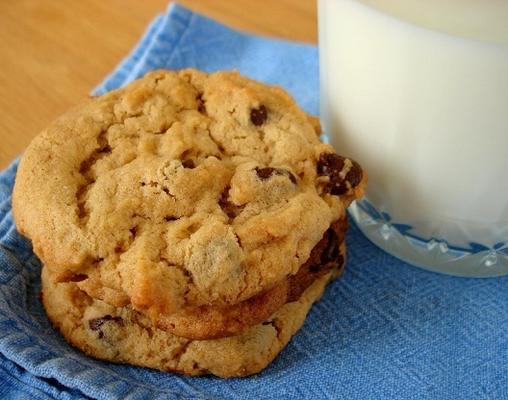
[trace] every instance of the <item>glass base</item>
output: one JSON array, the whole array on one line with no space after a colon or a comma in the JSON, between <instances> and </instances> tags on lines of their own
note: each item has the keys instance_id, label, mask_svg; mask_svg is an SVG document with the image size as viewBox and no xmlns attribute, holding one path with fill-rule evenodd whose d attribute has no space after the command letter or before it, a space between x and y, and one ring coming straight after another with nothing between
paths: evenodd
<instances>
[{"instance_id":1,"label":"glass base","mask_svg":"<svg viewBox=\"0 0 508 400\"><path fill-rule=\"evenodd\" d=\"M406 262L419 267L436 272L458 276L469 277L494 277L508 274L508 256L506 247L498 248L489 248L485 246L477 251L469 251L451 248L445 241L433 239L427 241L404 234L397 228L396 224L392 224L388 218L383 218L386 214L378 213L366 199L352 203L349 209L350 215L364 235L373 243L390 254Z\"/></svg>"}]
</instances>

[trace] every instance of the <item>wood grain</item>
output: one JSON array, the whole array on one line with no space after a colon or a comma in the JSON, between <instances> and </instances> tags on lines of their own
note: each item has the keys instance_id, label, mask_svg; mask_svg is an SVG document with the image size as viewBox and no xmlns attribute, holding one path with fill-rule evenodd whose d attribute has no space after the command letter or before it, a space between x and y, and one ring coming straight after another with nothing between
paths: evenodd
<instances>
[{"instance_id":1,"label":"wood grain","mask_svg":"<svg viewBox=\"0 0 508 400\"><path fill-rule=\"evenodd\" d=\"M27 146L31 139L61 113L87 96L91 89L101 81L129 51L138 40L149 22L167 7L167 0L43 0L1 0L0 6L0 85L2 92L0 99L0 169L4 168ZM254 33L308 42L316 42L316 0L181 0L180 3L233 27Z\"/></svg>"}]
</instances>

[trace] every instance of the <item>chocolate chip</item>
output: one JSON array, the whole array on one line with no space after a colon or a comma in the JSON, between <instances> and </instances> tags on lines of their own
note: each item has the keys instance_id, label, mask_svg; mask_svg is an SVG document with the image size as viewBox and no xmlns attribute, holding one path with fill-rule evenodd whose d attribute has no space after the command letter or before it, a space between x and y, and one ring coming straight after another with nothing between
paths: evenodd
<instances>
[{"instance_id":1,"label":"chocolate chip","mask_svg":"<svg viewBox=\"0 0 508 400\"><path fill-rule=\"evenodd\" d=\"M334 222L324 234L322 238L313 249L309 258L306 263L309 267L309 271L315 273L330 270L336 266L340 266L343 262L343 258L340 253L340 246L344 239L348 224L347 218L344 217Z\"/></svg>"},{"instance_id":2,"label":"chocolate chip","mask_svg":"<svg viewBox=\"0 0 508 400\"><path fill-rule=\"evenodd\" d=\"M347 173L345 178L350 183L352 187L356 187L361 182L363 173L361 167L356 161L352 160L352 166L348 173Z\"/></svg>"},{"instance_id":3,"label":"chocolate chip","mask_svg":"<svg viewBox=\"0 0 508 400\"><path fill-rule=\"evenodd\" d=\"M349 225L347 217L344 217L332 223L331 227L335 232L336 233L338 242L341 243L345 240L345 236Z\"/></svg>"},{"instance_id":4,"label":"chocolate chip","mask_svg":"<svg viewBox=\"0 0 508 400\"><path fill-rule=\"evenodd\" d=\"M333 178L339 175L343 168L345 163L345 158L334 153L321 153L317 165L318 175L325 175Z\"/></svg>"},{"instance_id":5,"label":"chocolate chip","mask_svg":"<svg viewBox=\"0 0 508 400\"><path fill-rule=\"evenodd\" d=\"M289 178L290 179L292 183L296 185L297 183L296 177L289 171L287 171Z\"/></svg>"},{"instance_id":6,"label":"chocolate chip","mask_svg":"<svg viewBox=\"0 0 508 400\"><path fill-rule=\"evenodd\" d=\"M309 267L309 271L313 273L316 273L320 271L322 266L324 266L321 264L311 264Z\"/></svg>"},{"instance_id":7,"label":"chocolate chip","mask_svg":"<svg viewBox=\"0 0 508 400\"><path fill-rule=\"evenodd\" d=\"M312 249L308 259L301 266L295 275L289 276L289 285L288 301L293 301L298 299L305 290L308 287L314 282L317 277L322 276L335 268L340 269L344 262L344 258L340 253L340 246L343 240L347 226L347 218L342 218L331 224L329 228L324 233L322 237L316 245Z\"/></svg>"},{"instance_id":8,"label":"chocolate chip","mask_svg":"<svg viewBox=\"0 0 508 400\"><path fill-rule=\"evenodd\" d=\"M339 249L339 244L338 237L336 233L333 229L329 228L326 233L327 239L327 245L321 254L320 260L322 264L327 264L327 263L335 261L339 254L340 254Z\"/></svg>"},{"instance_id":9,"label":"chocolate chip","mask_svg":"<svg viewBox=\"0 0 508 400\"><path fill-rule=\"evenodd\" d=\"M345 169L347 159L334 153L322 153L319 158L317 165L317 171L320 176L329 176L329 182L325 185L324 190L333 195L342 195L347 193L352 188L356 187L361 182L363 173L359 164L353 160L348 159L351 163L351 167L344 178L341 177L341 172Z\"/></svg>"},{"instance_id":10,"label":"chocolate chip","mask_svg":"<svg viewBox=\"0 0 508 400\"><path fill-rule=\"evenodd\" d=\"M255 170L258 177L264 180L269 178L275 172L275 168L270 167L260 168L256 167Z\"/></svg>"},{"instance_id":11,"label":"chocolate chip","mask_svg":"<svg viewBox=\"0 0 508 400\"><path fill-rule=\"evenodd\" d=\"M258 126L262 125L267 119L267 110L265 106L261 105L260 107L256 109L252 109L250 115L251 122L255 125Z\"/></svg>"},{"instance_id":12,"label":"chocolate chip","mask_svg":"<svg viewBox=\"0 0 508 400\"><path fill-rule=\"evenodd\" d=\"M228 200L229 193L230 187L228 186L226 187L225 187L218 202L219 205L223 211L231 220L235 218L241 210L242 209L236 206Z\"/></svg>"},{"instance_id":13,"label":"chocolate chip","mask_svg":"<svg viewBox=\"0 0 508 400\"><path fill-rule=\"evenodd\" d=\"M91 330L99 330L100 328L103 324L105 322L104 319L100 318L96 319L89 320L89 326Z\"/></svg>"},{"instance_id":14,"label":"chocolate chip","mask_svg":"<svg viewBox=\"0 0 508 400\"><path fill-rule=\"evenodd\" d=\"M195 164L194 164L193 160L189 159L182 161L182 166L185 168L191 169L195 168Z\"/></svg>"},{"instance_id":15,"label":"chocolate chip","mask_svg":"<svg viewBox=\"0 0 508 400\"><path fill-rule=\"evenodd\" d=\"M281 168L266 167L262 168L256 167L255 170L257 175L260 179L265 180L269 178L273 175L285 175L290 179L293 184L297 183L296 177L289 171L285 169Z\"/></svg>"},{"instance_id":16,"label":"chocolate chip","mask_svg":"<svg viewBox=\"0 0 508 400\"><path fill-rule=\"evenodd\" d=\"M346 182L345 181L337 182L331 181L326 187L326 189L330 194L335 195L342 195L347 193L349 189Z\"/></svg>"},{"instance_id":17,"label":"chocolate chip","mask_svg":"<svg viewBox=\"0 0 508 400\"><path fill-rule=\"evenodd\" d=\"M93 319L89 320L89 328L92 330L99 330L101 326L105 323L106 319L107 318L95 318L97 319ZM106 317L112 317L107 315Z\"/></svg>"},{"instance_id":18,"label":"chocolate chip","mask_svg":"<svg viewBox=\"0 0 508 400\"><path fill-rule=\"evenodd\" d=\"M70 282L79 282L84 280L88 278L89 277L85 274L75 273L77 274L72 274L69 279Z\"/></svg>"},{"instance_id":19,"label":"chocolate chip","mask_svg":"<svg viewBox=\"0 0 508 400\"><path fill-rule=\"evenodd\" d=\"M340 254L337 254L334 259L327 262L323 264L314 264L309 267L309 271L315 273L321 272L324 271L328 271L334 268L338 268L342 265L344 261L344 257Z\"/></svg>"},{"instance_id":20,"label":"chocolate chip","mask_svg":"<svg viewBox=\"0 0 508 400\"><path fill-rule=\"evenodd\" d=\"M108 315L102 316L104 317L89 320L89 326L91 330L99 330L105 322L109 321L113 321L117 323L121 323L123 318L119 317L114 317L110 315Z\"/></svg>"}]
</instances>

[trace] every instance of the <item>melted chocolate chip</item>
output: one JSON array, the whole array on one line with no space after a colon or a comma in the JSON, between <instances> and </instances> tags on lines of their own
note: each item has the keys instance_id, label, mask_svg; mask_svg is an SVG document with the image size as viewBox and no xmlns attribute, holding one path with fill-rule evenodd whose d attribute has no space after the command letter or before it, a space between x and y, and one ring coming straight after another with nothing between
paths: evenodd
<instances>
[{"instance_id":1,"label":"melted chocolate chip","mask_svg":"<svg viewBox=\"0 0 508 400\"><path fill-rule=\"evenodd\" d=\"M309 271L313 273L315 273L320 272L323 266L322 264L313 264L309 266Z\"/></svg>"},{"instance_id":2,"label":"melted chocolate chip","mask_svg":"<svg viewBox=\"0 0 508 400\"><path fill-rule=\"evenodd\" d=\"M328 176L329 180L324 189L325 191L334 195L342 195L347 193L352 188L356 187L361 182L363 173L359 164L353 160L349 160L352 164L344 179L340 175L345 167L347 159L334 153L322 153L319 158L317 165L317 171L319 176Z\"/></svg>"},{"instance_id":3,"label":"melted chocolate chip","mask_svg":"<svg viewBox=\"0 0 508 400\"><path fill-rule=\"evenodd\" d=\"M250 115L251 122L255 125L258 126L262 125L267 119L267 110L265 106L261 105L260 107L256 109L252 109Z\"/></svg>"},{"instance_id":4,"label":"melted chocolate chip","mask_svg":"<svg viewBox=\"0 0 508 400\"><path fill-rule=\"evenodd\" d=\"M308 261L309 265L309 271L315 273L329 270L336 266L342 265L344 259L340 253L340 245L343 243L348 226L348 222L347 218L343 218L334 222L324 234L322 238L312 251Z\"/></svg>"},{"instance_id":5,"label":"melted chocolate chip","mask_svg":"<svg viewBox=\"0 0 508 400\"><path fill-rule=\"evenodd\" d=\"M314 264L309 267L309 271L315 273L323 272L327 272L333 268L335 267L339 267L343 264L344 260L344 257L339 253L338 245L336 251L337 253L333 259L323 264Z\"/></svg>"},{"instance_id":6,"label":"melted chocolate chip","mask_svg":"<svg viewBox=\"0 0 508 400\"><path fill-rule=\"evenodd\" d=\"M326 233L327 239L327 244L320 257L321 264L326 264L335 261L340 253L339 250L339 243L337 235L333 229L329 228Z\"/></svg>"},{"instance_id":7,"label":"melted chocolate chip","mask_svg":"<svg viewBox=\"0 0 508 400\"><path fill-rule=\"evenodd\" d=\"M265 180L269 178L273 175L285 175L290 179L293 184L297 183L296 177L289 171L285 169L281 168L266 167L262 168L256 167L255 170L257 175L260 179Z\"/></svg>"},{"instance_id":8,"label":"melted chocolate chip","mask_svg":"<svg viewBox=\"0 0 508 400\"><path fill-rule=\"evenodd\" d=\"M347 217L344 217L334 222L331 226L334 230L337 237L338 242L341 243L345 240L345 236L349 225Z\"/></svg>"},{"instance_id":9,"label":"melted chocolate chip","mask_svg":"<svg viewBox=\"0 0 508 400\"><path fill-rule=\"evenodd\" d=\"M324 233L322 238L313 248L307 260L300 268L296 274L289 277L290 287L288 295L288 301L293 301L299 298L304 291L308 287L320 276L322 276L334 268L340 268L344 262L344 258L340 253L340 246L343 240L347 226L347 219L343 218L332 223L329 229Z\"/></svg>"},{"instance_id":10,"label":"melted chocolate chip","mask_svg":"<svg viewBox=\"0 0 508 400\"><path fill-rule=\"evenodd\" d=\"M184 168L191 169L195 168L195 164L194 164L193 160L189 159L182 161L182 165Z\"/></svg>"},{"instance_id":11,"label":"melted chocolate chip","mask_svg":"<svg viewBox=\"0 0 508 400\"><path fill-rule=\"evenodd\" d=\"M91 330L100 330L100 329L105 322L109 321L113 321L117 323L121 323L123 318L119 317L114 317L110 315L109 315L102 316L104 317L89 320L89 326Z\"/></svg>"}]
</instances>

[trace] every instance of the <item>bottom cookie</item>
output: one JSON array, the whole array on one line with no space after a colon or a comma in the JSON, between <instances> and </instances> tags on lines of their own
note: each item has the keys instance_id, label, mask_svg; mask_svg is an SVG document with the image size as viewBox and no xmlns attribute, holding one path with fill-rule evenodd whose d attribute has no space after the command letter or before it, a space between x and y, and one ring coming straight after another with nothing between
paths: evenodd
<instances>
[{"instance_id":1,"label":"bottom cookie","mask_svg":"<svg viewBox=\"0 0 508 400\"><path fill-rule=\"evenodd\" d=\"M333 271L319 278L305 290L298 300L286 304L266 321L251 327L240 335L210 340L192 340L176 336L168 332L155 328L147 317L133 310L129 307L117 308L90 297L78 288L75 282L57 283L49 270L44 267L42 271L43 303L49 318L71 344L93 357L120 363L125 363L162 370L194 375L212 374L222 377L237 377L257 373L267 366L287 344L292 336L302 325L312 304L321 297L325 287L333 275Z\"/></svg>"}]
</instances>

